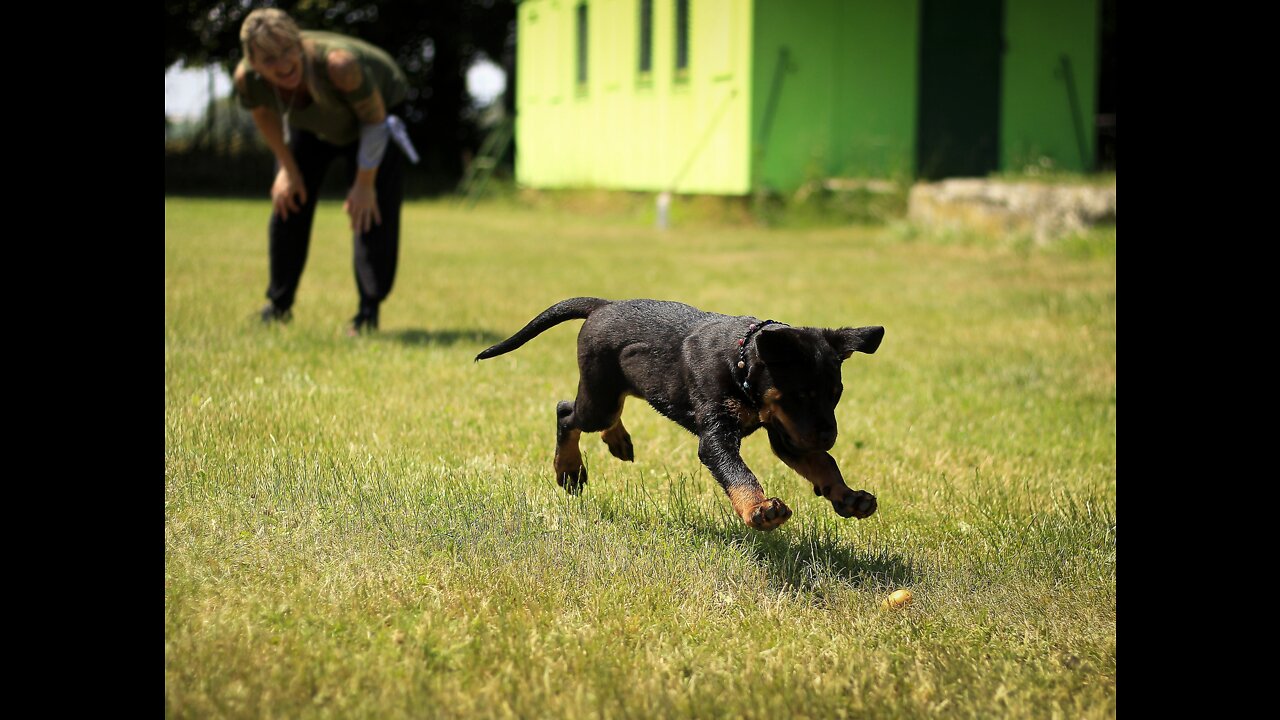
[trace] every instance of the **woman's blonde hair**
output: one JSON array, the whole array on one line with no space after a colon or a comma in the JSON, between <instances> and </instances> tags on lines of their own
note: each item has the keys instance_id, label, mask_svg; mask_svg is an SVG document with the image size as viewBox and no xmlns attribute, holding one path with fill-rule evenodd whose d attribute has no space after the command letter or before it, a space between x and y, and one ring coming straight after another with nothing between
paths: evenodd
<instances>
[{"instance_id":1,"label":"woman's blonde hair","mask_svg":"<svg viewBox=\"0 0 1280 720\"><path fill-rule=\"evenodd\" d=\"M272 55L280 55L296 46L300 47L302 38L300 29L295 21L285 12L275 8L254 9L245 19L240 30L240 38L245 56L251 63L254 58L254 49L258 48Z\"/></svg>"},{"instance_id":2,"label":"woman's blonde hair","mask_svg":"<svg viewBox=\"0 0 1280 720\"><path fill-rule=\"evenodd\" d=\"M302 55L303 81L310 95L318 102L329 101L319 91L310 68L311 63L306 48L302 42L301 30L295 21L284 11L274 8L261 8L250 12L243 22L240 33L240 38L245 58L251 65L254 60L254 51L255 47L271 55L279 56L296 47Z\"/></svg>"}]
</instances>

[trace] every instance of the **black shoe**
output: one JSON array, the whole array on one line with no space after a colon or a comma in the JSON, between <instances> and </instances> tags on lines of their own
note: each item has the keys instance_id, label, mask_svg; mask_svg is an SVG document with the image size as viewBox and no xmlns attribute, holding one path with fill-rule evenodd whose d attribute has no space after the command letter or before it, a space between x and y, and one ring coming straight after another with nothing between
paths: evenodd
<instances>
[{"instance_id":1,"label":"black shoe","mask_svg":"<svg viewBox=\"0 0 1280 720\"><path fill-rule=\"evenodd\" d=\"M272 304L268 304L262 308L259 315L261 322L265 325L278 324L285 324L291 321L292 317L291 309L281 309Z\"/></svg>"},{"instance_id":2,"label":"black shoe","mask_svg":"<svg viewBox=\"0 0 1280 720\"><path fill-rule=\"evenodd\" d=\"M378 317L376 313L373 314L361 313L355 316L345 327L345 334L349 337L355 337L360 335L371 334L378 330Z\"/></svg>"}]
</instances>

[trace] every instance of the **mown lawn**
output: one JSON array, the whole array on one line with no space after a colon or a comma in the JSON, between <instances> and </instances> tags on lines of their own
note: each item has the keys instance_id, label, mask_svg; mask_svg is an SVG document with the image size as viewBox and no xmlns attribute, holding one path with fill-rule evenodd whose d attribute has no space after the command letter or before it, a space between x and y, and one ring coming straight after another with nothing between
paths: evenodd
<instances>
[{"instance_id":1,"label":"mown lawn","mask_svg":"<svg viewBox=\"0 0 1280 720\"><path fill-rule=\"evenodd\" d=\"M167 716L374 717L1113 717L1116 713L1116 261L1114 229L1045 250L991 241L939 242L884 228L785 230L694 223L660 234L628 218L493 205L468 211L440 202L407 205L400 274L377 336L349 340L338 329L356 311L350 247L337 201L323 204L292 325L263 329L254 320L266 282L266 201L165 200L165 700ZM746 529L697 457L697 440L635 400L625 412L638 460L620 464L594 435L582 437L592 482L582 497L566 497L551 477L555 403L576 391L575 322L559 326L513 354L475 365L474 353L512 333L554 301L578 295L675 299L710 310L819 326L884 324L888 332L879 353L846 361L836 456L850 484L876 494L880 512L866 521L842 520L771 453L762 432L744 442L744 456L766 488L796 510L790 522L770 535ZM883 610L879 603L896 588L910 588L916 600L902 611Z\"/></svg>"}]
</instances>

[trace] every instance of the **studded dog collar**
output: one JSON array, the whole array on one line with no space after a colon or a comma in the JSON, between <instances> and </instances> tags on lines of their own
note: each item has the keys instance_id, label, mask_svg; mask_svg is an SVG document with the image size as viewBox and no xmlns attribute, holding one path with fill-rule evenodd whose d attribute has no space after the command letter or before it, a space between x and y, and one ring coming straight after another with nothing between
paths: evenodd
<instances>
[{"instance_id":1,"label":"studded dog collar","mask_svg":"<svg viewBox=\"0 0 1280 720\"><path fill-rule=\"evenodd\" d=\"M738 357L734 363L732 370L736 384L743 392L749 403L754 407L759 408L759 403L756 399L749 380L749 368L747 358L747 353L750 341L757 333L767 326L773 324L786 325L771 319L749 325L744 336L736 341Z\"/></svg>"}]
</instances>

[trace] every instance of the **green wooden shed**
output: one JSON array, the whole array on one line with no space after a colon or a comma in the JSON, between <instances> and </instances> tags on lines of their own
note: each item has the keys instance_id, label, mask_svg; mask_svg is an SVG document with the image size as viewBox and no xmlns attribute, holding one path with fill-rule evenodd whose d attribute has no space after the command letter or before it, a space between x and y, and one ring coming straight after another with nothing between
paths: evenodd
<instances>
[{"instance_id":1,"label":"green wooden shed","mask_svg":"<svg viewBox=\"0 0 1280 720\"><path fill-rule=\"evenodd\" d=\"M523 0L518 7L517 106L517 181L538 188L580 187L740 195L761 188L788 192L809 181L832 177L909 179L980 175L1048 163L1061 170L1091 170L1094 163L1099 53L1099 0Z\"/></svg>"}]
</instances>

